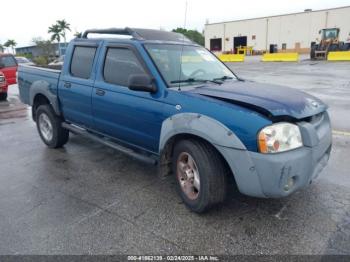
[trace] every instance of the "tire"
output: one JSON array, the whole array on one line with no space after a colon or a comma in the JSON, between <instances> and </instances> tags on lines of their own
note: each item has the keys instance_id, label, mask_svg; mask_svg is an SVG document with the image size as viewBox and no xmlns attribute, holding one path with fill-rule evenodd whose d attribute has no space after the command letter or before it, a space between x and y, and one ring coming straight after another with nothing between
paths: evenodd
<instances>
[{"instance_id":1,"label":"tire","mask_svg":"<svg viewBox=\"0 0 350 262\"><path fill-rule=\"evenodd\" d=\"M61 123L62 125L62 120L55 114L51 106L46 104L47 105L42 105L37 108L36 113L36 122L38 131L41 138L44 143L50 148L59 148L66 144L69 138L69 130L62 128Z\"/></svg>"},{"instance_id":2,"label":"tire","mask_svg":"<svg viewBox=\"0 0 350 262\"><path fill-rule=\"evenodd\" d=\"M334 44L330 45L330 46L328 50L330 52L339 51L340 49L338 44Z\"/></svg>"},{"instance_id":3,"label":"tire","mask_svg":"<svg viewBox=\"0 0 350 262\"><path fill-rule=\"evenodd\" d=\"M0 93L0 101L4 101L7 100L8 94L6 93Z\"/></svg>"},{"instance_id":4,"label":"tire","mask_svg":"<svg viewBox=\"0 0 350 262\"><path fill-rule=\"evenodd\" d=\"M310 59L313 60L315 59L315 51L317 50L318 46L317 45L313 45L311 48L310 55Z\"/></svg>"},{"instance_id":5,"label":"tire","mask_svg":"<svg viewBox=\"0 0 350 262\"><path fill-rule=\"evenodd\" d=\"M188 208L192 211L198 213L203 213L211 207L224 201L227 193L227 175L226 168L221 157L210 144L197 140L180 140L175 146L173 153L172 165L174 174L177 182L177 188L182 199ZM190 165L190 156L193 160L194 164ZM187 165L185 164L187 156Z\"/></svg>"},{"instance_id":6,"label":"tire","mask_svg":"<svg viewBox=\"0 0 350 262\"><path fill-rule=\"evenodd\" d=\"M350 43L344 43L342 47L342 51L350 51Z\"/></svg>"}]
</instances>

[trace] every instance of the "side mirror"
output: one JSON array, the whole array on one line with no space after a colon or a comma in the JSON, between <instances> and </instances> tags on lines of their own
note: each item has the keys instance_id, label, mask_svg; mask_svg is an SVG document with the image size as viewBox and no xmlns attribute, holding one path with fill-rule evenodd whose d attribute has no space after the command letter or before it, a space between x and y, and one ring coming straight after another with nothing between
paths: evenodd
<instances>
[{"instance_id":1,"label":"side mirror","mask_svg":"<svg viewBox=\"0 0 350 262\"><path fill-rule=\"evenodd\" d=\"M128 88L131 90L137 91L141 91L153 93L157 91L153 78L146 74L133 74L129 76L128 83Z\"/></svg>"},{"instance_id":2,"label":"side mirror","mask_svg":"<svg viewBox=\"0 0 350 262\"><path fill-rule=\"evenodd\" d=\"M0 69L4 68L5 66L1 61L0 64Z\"/></svg>"}]
</instances>

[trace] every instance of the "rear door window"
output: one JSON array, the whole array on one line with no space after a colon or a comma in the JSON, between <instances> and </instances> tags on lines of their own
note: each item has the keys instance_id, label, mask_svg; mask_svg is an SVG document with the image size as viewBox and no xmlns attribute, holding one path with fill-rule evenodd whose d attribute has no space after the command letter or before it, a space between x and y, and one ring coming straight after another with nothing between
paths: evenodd
<instances>
[{"instance_id":1,"label":"rear door window","mask_svg":"<svg viewBox=\"0 0 350 262\"><path fill-rule=\"evenodd\" d=\"M135 74L144 74L146 73L140 62L132 50L125 48L109 48L106 55L103 74L106 82L122 86L128 86L128 80L130 75Z\"/></svg>"},{"instance_id":2,"label":"rear door window","mask_svg":"<svg viewBox=\"0 0 350 262\"><path fill-rule=\"evenodd\" d=\"M17 66L17 63L14 57L10 56L3 56L1 57L0 58L0 64L1 62L4 66L5 67L13 67Z\"/></svg>"},{"instance_id":3,"label":"rear door window","mask_svg":"<svg viewBox=\"0 0 350 262\"><path fill-rule=\"evenodd\" d=\"M95 55L96 51L96 47L90 47L76 46L74 50L74 51L70 68L71 75L77 77L87 79L91 78L90 77L92 68Z\"/></svg>"}]
</instances>

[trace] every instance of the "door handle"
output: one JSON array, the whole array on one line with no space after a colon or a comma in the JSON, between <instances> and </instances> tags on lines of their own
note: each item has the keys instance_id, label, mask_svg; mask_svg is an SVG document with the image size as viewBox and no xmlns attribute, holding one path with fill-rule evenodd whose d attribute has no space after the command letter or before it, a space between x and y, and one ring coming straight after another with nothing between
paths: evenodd
<instances>
[{"instance_id":1,"label":"door handle","mask_svg":"<svg viewBox=\"0 0 350 262\"><path fill-rule=\"evenodd\" d=\"M96 89L96 94L100 96L104 96L105 95L105 91L101 89Z\"/></svg>"},{"instance_id":2,"label":"door handle","mask_svg":"<svg viewBox=\"0 0 350 262\"><path fill-rule=\"evenodd\" d=\"M71 88L71 83L69 82L65 82L64 85L65 88Z\"/></svg>"}]
</instances>

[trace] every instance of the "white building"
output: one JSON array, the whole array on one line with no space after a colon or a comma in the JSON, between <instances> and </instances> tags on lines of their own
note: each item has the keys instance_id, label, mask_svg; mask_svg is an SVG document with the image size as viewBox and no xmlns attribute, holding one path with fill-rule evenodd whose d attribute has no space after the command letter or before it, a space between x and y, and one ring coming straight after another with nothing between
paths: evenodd
<instances>
[{"instance_id":1,"label":"white building","mask_svg":"<svg viewBox=\"0 0 350 262\"><path fill-rule=\"evenodd\" d=\"M312 42L319 42L321 37L319 30L327 28L340 28L340 41L350 41L350 6L314 11L309 9L303 12L297 13L274 16L208 24L205 25L205 47L215 52L233 51L237 46L252 46L255 51L271 51L276 48L280 51L295 51L301 53L308 53Z\"/></svg>"}]
</instances>

